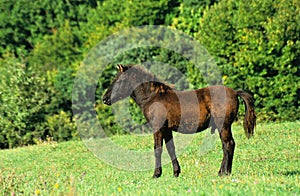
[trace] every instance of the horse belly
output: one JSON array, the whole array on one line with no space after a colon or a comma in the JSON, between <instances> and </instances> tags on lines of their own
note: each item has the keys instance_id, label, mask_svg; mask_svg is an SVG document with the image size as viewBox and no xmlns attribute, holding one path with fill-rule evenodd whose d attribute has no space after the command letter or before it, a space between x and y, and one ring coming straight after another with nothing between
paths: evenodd
<instances>
[{"instance_id":1,"label":"horse belly","mask_svg":"<svg viewBox=\"0 0 300 196\"><path fill-rule=\"evenodd\" d=\"M168 121L168 126L169 128L173 128L175 132L176 131L185 134L191 134L205 130L209 125L210 118L207 111L204 109L198 109L197 111L197 107L191 106L189 107L182 108L182 112L178 113L173 112L168 115L169 116Z\"/></svg>"}]
</instances>

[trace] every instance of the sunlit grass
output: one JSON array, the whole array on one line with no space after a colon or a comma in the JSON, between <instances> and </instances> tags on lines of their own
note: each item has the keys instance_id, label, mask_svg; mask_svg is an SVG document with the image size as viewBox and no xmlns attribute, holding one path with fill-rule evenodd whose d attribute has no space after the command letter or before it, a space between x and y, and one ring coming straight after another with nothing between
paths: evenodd
<instances>
[{"instance_id":1,"label":"sunlit grass","mask_svg":"<svg viewBox=\"0 0 300 196\"><path fill-rule=\"evenodd\" d=\"M299 185L300 167L300 125L297 121L293 123L281 123L259 124L256 129L255 136L248 141L241 126L235 125L233 129L236 146L232 175L227 177L217 177L222 157L221 145L219 139L211 151L203 155L200 152L199 147L205 141L201 140L206 136L206 132L200 133L193 137L190 145L180 154L179 159L182 168L182 172L179 178L174 178L172 174L172 168L170 163L163 166L163 176L158 179L152 179L152 169L148 171L126 171L117 169L96 158L85 146L81 141L75 141L62 143L48 142L39 145L0 151L1 160L0 165L0 195L50 195L56 195L60 194L67 195L115 195L119 194L132 195L168 195L181 194L206 195L300 195ZM127 135L125 136L114 136L111 140L124 148L134 149L152 150L153 146L152 135L145 136ZM152 162L147 163L152 166ZM174 141L178 144L179 140Z\"/></svg>"}]
</instances>

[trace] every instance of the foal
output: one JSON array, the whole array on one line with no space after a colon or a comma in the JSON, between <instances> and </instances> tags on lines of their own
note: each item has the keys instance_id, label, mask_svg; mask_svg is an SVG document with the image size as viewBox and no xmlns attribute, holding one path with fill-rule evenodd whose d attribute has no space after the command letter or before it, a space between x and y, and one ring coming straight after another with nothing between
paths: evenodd
<instances>
[{"instance_id":1,"label":"foal","mask_svg":"<svg viewBox=\"0 0 300 196\"><path fill-rule=\"evenodd\" d=\"M138 104L141 108L146 119L153 129L154 140L155 168L153 177L157 178L161 176L162 172L161 160L163 141L164 139L169 156L172 161L174 176L178 177L181 171L179 163L176 156L172 132L175 131L187 134L191 134L202 131L210 127L213 134L216 128L219 132L220 138L222 142L223 158L219 172L219 175L228 175L231 173L235 144L231 130L231 125L236 118L239 106L238 97L242 98L245 106L244 130L248 138L253 135L256 122L256 117L254 109L254 101L251 95L242 90L236 90L223 86L212 86L192 91L179 91L161 82L154 76L146 72L138 66L126 66L118 65L118 73L103 97L103 103L110 105L129 96Z\"/></svg>"}]
</instances>

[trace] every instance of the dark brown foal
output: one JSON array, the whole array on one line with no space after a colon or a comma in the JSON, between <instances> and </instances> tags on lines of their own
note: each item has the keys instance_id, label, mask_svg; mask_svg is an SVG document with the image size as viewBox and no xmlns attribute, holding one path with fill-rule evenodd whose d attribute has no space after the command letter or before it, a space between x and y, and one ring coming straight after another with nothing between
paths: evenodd
<instances>
[{"instance_id":1,"label":"dark brown foal","mask_svg":"<svg viewBox=\"0 0 300 196\"><path fill-rule=\"evenodd\" d=\"M178 91L167 85L161 82L154 76L146 72L139 67L135 66L125 67L118 64L118 74L105 94L103 98L104 103L110 105L126 97L131 96L136 103L140 106L146 119L153 129L154 139L155 169L153 177L160 177L162 173L161 157L164 139L169 156L172 161L174 176L178 177L181 170L176 155L172 132L175 131L187 134L191 134L202 131L210 127L212 134L217 128L222 142L223 158L219 172L219 175L229 175L232 170L232 163L234 154L235 144L231 130L231 126L237 116L239 105L238 97L242 98L245 106L244 130L248 138L253 135L256 119L254 108L254 101L251 95L242 90L236 91L230 88L223 86L212 86L192 91Z\"/></svg>"}]
</instances>

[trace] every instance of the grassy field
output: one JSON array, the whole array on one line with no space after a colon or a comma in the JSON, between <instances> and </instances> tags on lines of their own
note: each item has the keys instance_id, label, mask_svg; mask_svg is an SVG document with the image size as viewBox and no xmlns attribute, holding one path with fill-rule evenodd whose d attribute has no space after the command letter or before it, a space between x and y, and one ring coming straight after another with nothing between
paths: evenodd
<instances>
[{"instance_id":1,"label":"grassy field","mask_svg":"<svg viewBox=\"0 0 300 196\"><path fill-rule=\"evenodd\" d=\"M158 179L151 179L153 170L145 171L125 171L110 166L96 158L85 146L82 141L75 141L62 143L48 142L39 145L0 151L0 195L131 195L230 195L300 195L300 122L293 123L261 124L257 126L254 138L246 139L242 127L238 125L233 126L233 130L236 146L232 176L218 177L217 173L222 159L222 154L220 140L216 143L214 149L202 156L199 150L199 144L206 133L199 133L183 153L178 157L183 171L178 179L173 177L170 163L163 166L163 176ZM152 149L153 143L151 136L143 137L126 135L112 138L116 143L131 149L137 148ZM150 161L148 165L154 165Z\"/></svg>"}]
</instances>

